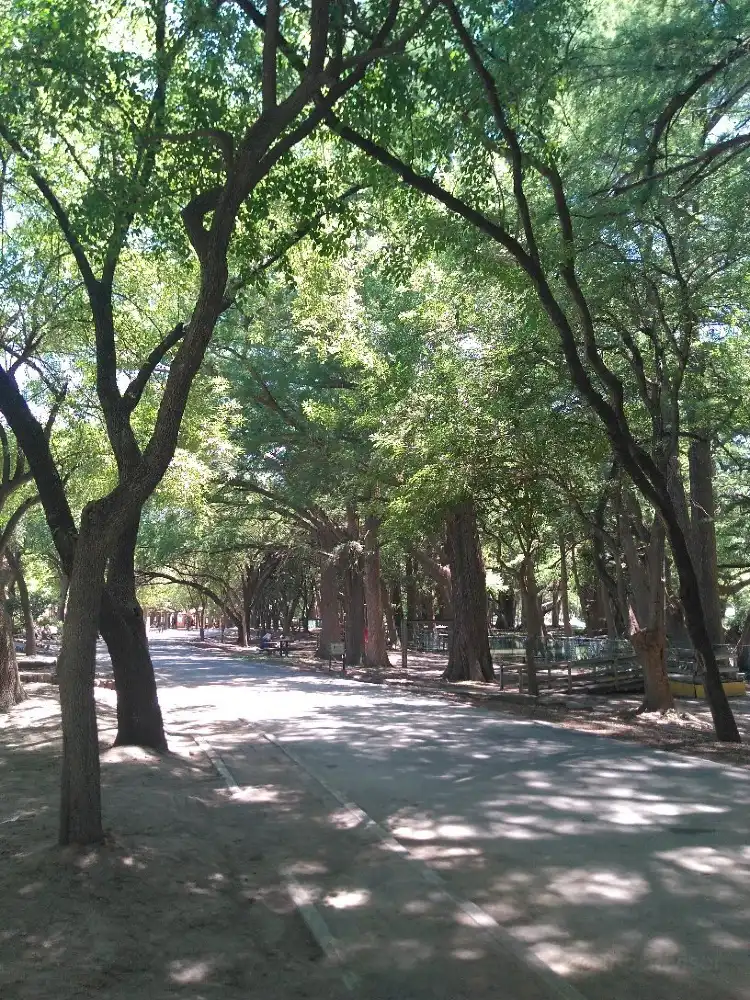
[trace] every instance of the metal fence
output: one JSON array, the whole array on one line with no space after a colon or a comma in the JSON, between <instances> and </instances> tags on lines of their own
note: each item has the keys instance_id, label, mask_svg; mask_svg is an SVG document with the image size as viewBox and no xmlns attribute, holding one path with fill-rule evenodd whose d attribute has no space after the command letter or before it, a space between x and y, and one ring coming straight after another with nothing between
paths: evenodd
<instances>
[{"instance_id":1,"label":"metal fence","mask_svg":"<svg viewBox=\"0 0 750 1000\"><path fill-rule=\"evenodd\" d=\"M546 641L539 637L536 642L536 657L545 662L562 662L600 658L633 656L633 648L628 640L581 636L549 636ZM408 622L408 648L416 652L447 653L449 649L452 622ZM511 659L524 656L527 635L519 632L492 632L489 636L490 648L492 652Z\"/></svg>"}]
</instances>

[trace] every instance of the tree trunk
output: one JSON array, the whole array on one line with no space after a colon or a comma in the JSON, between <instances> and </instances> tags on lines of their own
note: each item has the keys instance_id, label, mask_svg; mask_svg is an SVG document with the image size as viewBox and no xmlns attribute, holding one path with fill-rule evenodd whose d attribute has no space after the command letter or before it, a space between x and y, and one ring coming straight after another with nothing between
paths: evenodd
<instances>
[{"instance_id":1,"label":"tree trunk","mask_svg":"<svg viewBox=\"0 0 750 1000\"><path fill-rule=\"evenodd\" d=\"M441 617L446 617L446 613L452 604L451 576L450 570L435 557L420 549L413 549L412 554L428 577L435 583L439 608Z\"/></svg>"},{"instance_id":2,"label":"tree trunk","mask_svg":"<svg viewBox=\"0 0 750 1000\"><path fill-rule=\"evenodd\" d=\"M25 697L19 676L11 618L0 603L0 711L6 711L22 701Z\"/></svg>"},{"instance_id":3,"label":"tree trunk","mask_svg":"<svg viewBox=\"0 0 750 1000\"><path fill-rule=\"evenodd\" d=\"M28 589L23 569L22 559L20 553L13 553L6 549L6 557L13 572L18 590L24 624L25 638L25 655L34 656L37 652L34 620L29 597Z\"/></svg>"},{"instance_id":4,"label":"tree trunk","mask_svg":"<svg viewBox=\"0 0 750 1000\"><path fill-rule=\"evenodd\" d=\"M378 535L379 519L369 514L365 520L364 555L364 578L365 600L367 615L367 624L364 654L364 666L378 668L386 668L390 666L388 655L384 619L383 593L380 569L380 552Z\"/></svg>"},{"instance_id":5,"label":"tree trunk","mask_svg":"<svg viewBox=\"0 0 750 1000\"><path fill-rule=\"evenodd\" d=\"M66 604L69 585L69 577L63 572L60 573L59 592L57 612L58 621L64 621Z\"/></svg>"},{"instance_id":6,"label":"tree trunk","mask_svg":"<svg viewBox=\"0 0 750 1000\"><path fill-rule=\"evenodd\" d=\"M292 598L285 612L283 624L283 631L285 635L291 634L293 621L300 599L302 591L302 585L298 582L295 586Z\"/></svg>"},{"instance_id":7,"label":"tree trunk","mask_svg":"<svg viewBox=\"0 0 750 1000\"><path fill-rule=\"evenodd\" d=\"M568 573L566 548L564 536L561 533L559 544L560 550L561 570L560 583L561 605L564 635L568 636L572 635L572 631L570 618Z\"/></svg>"},{"instance_id":8,"label":"tree trunk","mask_svg":"<svg viewBox=\"0 0 750 1000\"><path fill-rule=\"evenodd\" d=\"M344 590L346 604L345 645L346 663L355 666L362 662L364 631L364 583L361 556L351 550L347 555L348 561L345 568L344 578L345 582Z\"/></svg>"},{"instance_id":9,"label":"tree trunk","mask_svg":"<svg viewBox=\"0 0 750 1000\"><path fill-rule=\"evenodd\" d=\"M107 575L107 585L102 596L99 627L111 658L117 698L118 730L114 745L136 745L164 751L167 747L143 612L137 597L135 579L135 553L140 517L137 513L119 537L109 560Z\"/></svg>"},{"instance_id":10,"label":"tree trunk","mask_svg":"<svg viewBox=\"0 0 750 1000\"><path fill-rule=\"evenodd\" d=\"M406 556L406 563L405 581L406 601L406 617L408 623L415 621L419 615L419 602L414 560L410 556Z\"/></svg>"},{"instance_id":11,"label":"tree trunk","mask_svg":"<svg viewBox=\"0 0 750 1000\"><path fill-rule=\"evenodd\" d=\"M106 559L104 531L97 523L96 511L89 507L84 510L70 581L67 609L58 664L58 673L63 735L63 752L59 840L62 845L70 843L87 844L98 843L103 839L98 738L94 687L97 633Z\"/></svg>"},{"instance_id":12,"label":"tree trunk","mask_svg":"<svg viewBox=\"0 0 750 1000\"><path fill-rule=\"evenodd\" d=\"M244 647L249 646L249 639L252 627L253 589L252 591L250 576L246 568L242 570L241 579L241 617L240 626L238 630L238 644Z\"/></svg>"},{"instance_id":13,"label":"tree trunk","mask_svg":"<svg viewBox=\"0 0 750 1000\"><path fill-rule=\"evenodd\" d=\"M680 596L688 629L696 654L698 665L702 672L704 684L717 738L721 741L740 743L741 739L726 693L723 687L713 646L706 624L700 597L700 588L687 541L676 519L670 519L667 524L674 562L680 581Z\"/></svg>"},{"instance_id":14,"label":"tree trunk","mask_svg":"<svg viewBox=\"0 0 750 1000\"><path fill-rule=\"evenodd\" d=\"M324 554L321 561L320 582L320 607L321 629L318 636L317 656L324 659L330 659L330 644L340 641L340 634L338 614L338 569L334 560Z\"/></svg>"},{"instance_id":15,"label":"tree trunk","mask_svg":"<svg viewBox=\"0 0 750 1000\"><path fill-rule=\"evenodd\" d=\"M527 677L528 693L534 696L539 696L538 680L536 668L536 648L537 642L542 632L541 610L539 605L533 552L524 557L520 577L523 611L527 633L525 644L525 662Z\"/></svg>"},{"instance_id":16,"label":"tree trunk","mask_svg":"<svg viewBox=\"0 0 750 1000\"><path fill-rule=\"evenodd\" d=\"M450 569L453 615L453 623L448 664L443 676L450 681L468 680L487 681L494 679L494 670L489 645L487 622L486 578L476 522L476 512L472 501L466 500L452 507L446 518L447 547Z\"/></svg>"},{"instance_id":17,"label":"tree trunk","mask_svg":"<svg viewBox=\"0 0 750 1000\"><path fill-rule=\"evenodd\" d=\"M605 614L605 618L607 626L607 635L609 639L615 639L617 636L617 629L608 586L604 580L600 579L599 587L600 589L600 597Z\"/></svg>"},{"instance_id":18,"label":"tree trunk","mask_svg":"<svg viewBox=\"0 0 750 1000\"><path fill-rule=\"evenodd\" d=\"M665 550L665 534L662 519L655 514L653 520L646 552L646 564L642 563L636 546L635 527L620 523L620 534L633 598L629 613L629 637L642 668L644 679L644 698L641 710L663 712L672 708L674 704L667 672L665 649L666 643L664 610L665 592L664 570ZM641 516L634 497L627 491L624 497L631 520Z\"/></svg>"},{"instance_id":19,"label":"tree trunk","mask_svg":"<svg viewBox=\"0 0 750 1000\"><path fill-rule=\"evenodd\" d=\"M700 594L710 639L714 645L721 644L723 637L722 618L718 587L718 573L715 522L715 508L713 488L713 463L710 441L706 434L692 440L689 449L689 457L692 545L700 588Z\"/></svg>"},{"instance_id":20,"label":"tree trunk","mask_svg":"<svg viewBox=\"0 0 750 1000\"><path fill-rule=\"evenodd\" d=\"M387 585L381 579L381 588L389 648L395 648L399 643L399 632L396 617L394 610L394 603L389 593Z\"/></svg>"},{"instance_id":21,"label":"tree trunk","mask_svg":"<svg viewBox=\"0 0 750 1000\"><path fill-rule=\"evenodd\" d=\"M559 582L555 582L552 586L551 591L551 607L550 611L551 615L551 620L550 627L553 629L559 629L560 621L560 605Z\"/></svg>"},{"instance_id":22,"label":"tree trunk","mask_svg":"<svg viewBox=\"0 0 750 1000\"><path fill-rule=\"evenodd\" d=\"M644 679L644 700L641 708L646 711L665 711L673 706L673 698L669 684L665 658L665 634L663 628L635 628L631 631L630 640L643 669Z\"/></svg>"}]
</instances>

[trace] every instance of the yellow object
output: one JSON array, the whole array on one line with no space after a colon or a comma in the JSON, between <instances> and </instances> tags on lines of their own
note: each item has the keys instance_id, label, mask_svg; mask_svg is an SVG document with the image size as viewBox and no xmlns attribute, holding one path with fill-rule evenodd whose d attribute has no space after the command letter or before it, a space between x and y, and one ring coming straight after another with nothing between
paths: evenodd
<instances>
[{"instance_id":1,"label":"yellow object","mask_svg":"<svg viewBox=\"0 0 750 1000\"><path fill-rule=\"evenodd\" d=\"M705 698L705 693L703 685L699 683L695 683L679 680L670 679L670 688L673 695L680 697ZM736 697L745 695L747 689L746 682L743 678L742 680L723 681L722 685L725 692L728 697Z\"/></svg>"}]
</instances>

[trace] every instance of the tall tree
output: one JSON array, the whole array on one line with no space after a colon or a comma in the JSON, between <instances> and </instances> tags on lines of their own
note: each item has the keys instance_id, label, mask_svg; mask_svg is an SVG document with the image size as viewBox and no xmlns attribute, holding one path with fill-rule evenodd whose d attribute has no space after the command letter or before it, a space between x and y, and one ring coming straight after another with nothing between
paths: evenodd
<instances>
[{"instance_id":1,"label":"tall tree","mask_svg":"<svg viewBox=\"0 0 750 1000\"><path fill-rule=\"evenodd\" d=\"M133 11L98 9L70 0L62 8L64 32L45 7L30 19L21 7L12 9L2 28L2 51L20 70L0 93L0 135L15 159L19 187L25 180L55 219L86 291L94 337L97 394L117 470L116 488L85 507L77 531L66 511L60 478L40 442L40 427L9 371L1 372L0 403L33 469L51 529L72 551L68 606L58 667L64 733L60 841L90 843L102 837L97 731L93 686L98 611L102 600L106 566L113 549L135 538L140 511L162 478L173 454L189 392L217 323L236 295L237 282L230 284L232 240L243 208L291 149L307 139L338 100L361 81L370 66L383 55L402 15L398 0L378 11L369 7L352 21L322 0L312 0L305 17L279 6L264 14L247 0L238 5L168 5L165 1ZM193 305L135 366L135 375L123 386L116 302L117 272L136 223L177 242L172 206L182 199L181 222L198 266ZM146 387L160 364L169 368L152 425L137 433L133 418ZM298 41L302 71L298 82L277 71ZM111 36L134 39L128 53L107 43ZM217 42L225 49L225 60L210 58ZM219 155L206 164L205 143ZM219 94L217 101L204 102L203 94ZM225 73L228 63L242 72Z\"/></svg>"},{"instance_id":2,"label":"tall tree","mask_svg":"<svg viewBox=\"0 0 750 1000\"><path fill-rule=\"evenodd\" d=\"M622 159L629 155L632 169L645 169L650 189L674 197L663 185L673 172L653 170L654 161L669 140L671 123L696 95L703 99L730 65L746 64L745 13L722 11L720 21L733 20L730 42L707 6L702 15L708 43L695 46L701 63L698 73L690 60L680 60L678 71L655 89L658 96L647 109L649 142L643 150L644 123L623 106L614 150L611 122L598 124L601 142L581 145L567 127L571 106L586 120L596 108L611 110L614 91L607 92L604 101L591 102L590 55L600 64L602 44L615 58L619 45L633 55L631 20L620 33L603 34L597 16L572 3L551 4L541 19L536 10L520 4L498 20L489 6L444 0L432 24L434 44L415 56L433 88L419 92L438 95L440 104L419 116L427 131L422 149L433 164L430 173L343 119L329 114L327 123L340 137L395 173L411 187L437 200L493 241L524 277L559 338L575 389L601 421L620 464L663 521L680 583L680 597L693 645L702 668L717 735L722 740L739 741L739 733L723 689L700 595L700 587L681 513L670 488L670 468L679 431L675 413L665 409L657 423L659 442L644 444L626 404L625 384L607 349L607 325L599 315L600 267L596 235L620 227L618 242L623 249L635 238L642 219L633 212L633 185L625 184L631 196L612 219L611 177L628 175ZM671 278L684 308L676 352L686 360L702 320L688 305L679 258L674 255ZM687 21L661 25L661 39L670 33L695 40L695 24ZM640 344L625 334L621 350L634 370L641 364ZM699 153L699 176L718 158L713 147ZM671 229L663 226L659 244L670 256ZM640 273L640 255L629 255L630 273ZM435 157L445 164L442 178L434 172ZM674 207L673 216L688 210L683 200ZM732 151L747 146L744 140L732 143ZM454 44L444 44L449 24ZM618 98L624 93L620 79L615 86ZM640 8L654 14L659 4ZM578 210L582 200L591 208Z\"/></svg>"}]
</instances>

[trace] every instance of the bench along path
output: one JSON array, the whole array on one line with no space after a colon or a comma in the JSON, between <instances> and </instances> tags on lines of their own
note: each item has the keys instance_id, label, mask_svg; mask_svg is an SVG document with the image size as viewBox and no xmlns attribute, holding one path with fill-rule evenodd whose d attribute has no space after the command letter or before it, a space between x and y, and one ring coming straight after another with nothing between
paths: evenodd
<instances>
[{"instance_id":1,"label":"bench along path","mask_svg":"<svg viewBox=\"0 0 750 1000\"><path fill-rule=\"evenodd\" d=\"M389 972L389 991L402 979L406 998L433 966L450 984L449 966L484 984L485 961L495 969L494 992L468 991L473 997L524 995L502 990L505 965L487 946L486 933L456 901L476 904L522 948L589 1000L750 1000L750 922L746 905L750 888L750 772L703 761L672 756L592 735L366 685L354 685L336 675L310 675L201 650L169 634L152 642L162 701L170 727L202 728L224 754L240 785L254 786L253 757L263 732L276 738L263 752L292 753L265 792L263 808L293 815L286 785L294 780L326 785L338 806L319 789L320 814L309 816L310 858L291 858L303 889L328 901L329 925L344 941L347 965L369 982L378 948ZM337 829L356 833L357 824L339 799L361 808L407 852L392 851L398 871L385 877L377 870L389 853L382 843L360 853L350 867L335 868ZM433 912L418 861L444 880L432 890L446 894Z\"/></svg>"}]
</instances>

